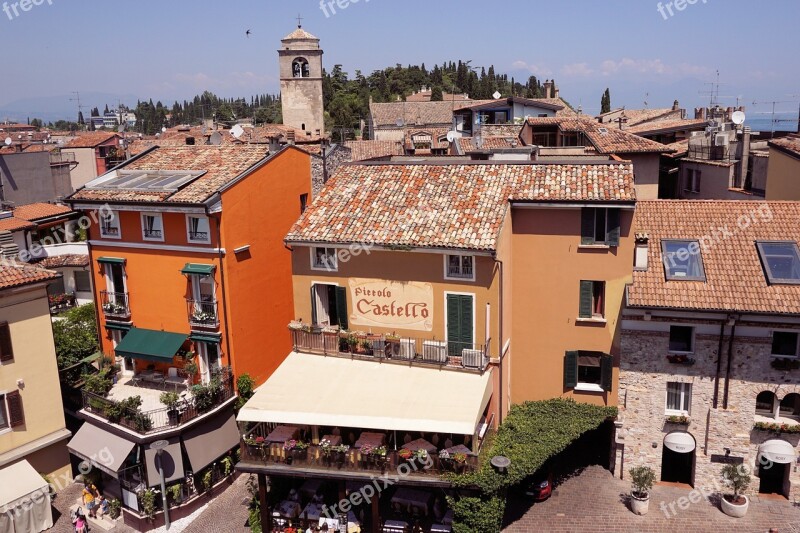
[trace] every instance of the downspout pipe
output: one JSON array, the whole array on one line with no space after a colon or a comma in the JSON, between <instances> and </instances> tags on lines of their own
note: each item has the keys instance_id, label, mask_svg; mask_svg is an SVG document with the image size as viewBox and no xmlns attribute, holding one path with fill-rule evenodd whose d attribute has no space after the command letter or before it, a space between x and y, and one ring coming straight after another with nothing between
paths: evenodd
<instances>
[{"instance_id":1,"label":"downspout pipe","mask_svg":"<svg viewBox=\"0 0 800 533\"><path fill-rule=\"evenodd\" d=\"M731 371L732 370L733 348L736 325L736 317L731 317L732 322L728 346L728 354L723 401L723 409L727 409L728 407L729 388Z\"/></svg>"},{"instance_id":2,"label":"downspout pipe","mask_svg":"<svg viewBox=\"0 0 800 533\"><path fill-rule=\"evenodd\" d=\"M720 376L722 365L722 360L723 344L726 320L723 320L720 325L720 329L717 354L718 354L716 372L714 385L713 404L713 408L717 409L718 405Z\"/></svg>"},{"instance_id":3,"label":"downspout pipe","mask_svg":"<svg viewBox=\"0 0 800 533\"><path fill-rule=\"evenodd\" d=\"M222 291L223 309L223 318L225 325L225 339L226 349L231 366L232 368L232 354L230 346L230 338L231 332L228 315L225 270L223 259L221 232L221 213L219 218L214 216L214 218L217 230L218 246L218 256L220 264L220 279ZM206 211L207 215L211 218L207 208Z\"/></svg>"},{"instance_id":4,"label":"downspout pipe","mask_svg":"<svg viewBox=\"0 0 800 533\"><path fill-rule=\"evenodd\" d=\"M498 344L499 350L499 363L498 367L499 381L499 409L498 424L502 424L503 420L503 371L504 345L503 341L504 307L504 274L503 261L499 260L493 256L494 263L499 266L499 312L498 316L499 326Z\"/></svg>"}]
</instances>

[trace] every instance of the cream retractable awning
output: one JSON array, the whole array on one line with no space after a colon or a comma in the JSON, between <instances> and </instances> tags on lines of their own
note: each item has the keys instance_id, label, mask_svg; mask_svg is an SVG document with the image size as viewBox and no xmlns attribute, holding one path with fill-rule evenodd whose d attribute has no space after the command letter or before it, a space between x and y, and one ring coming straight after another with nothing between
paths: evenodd
<instances>
[{"instance_id":1,"label":"cream retractable awning","mask_svg":"<svg viewBox=\"0 0 800 533\"><path fill-rule=\"evenodd\" d=\"M136 444L84 421L84 423L66 446L75 455L87 461L93 466L102 470L116 478L118 471Z\"/></svg>"},{"instance_id":2,"label":"cream retractable awning","mask_svg":"<svg viewBox=\"0 0 800 533\"><path fill-rule=\"evenodd\" d=\"M39 532L53 527L52 511L49 494L50 488L48 482L31 466L27 460L22 461L0 469L0 531L7 532Z\"/></svg>"},{"instance_id":3,"label":"cream retractable awning","mask_svg":"<svg viewBox=\"0 0 800 533\"><path fill-rule=\"evenodd\" d=\"M692 435L687 432L671 432L664 439L664 446L668 449L678 453L689 453L695 450L696 444L695 440Z\"/></svg>"},{"instance_id":4,"label":"cream retractable awning","mask_svg":"<svg viewBox=\"0 0 800 533\"><path fill-rule=\"evenodd\" d=\"M796 453L794 448L791 443L780 439L772 439L766 441L759 446L759 455L774 463L781 464L786 464L793 463L796 457Z\"/></svg>"},{"instance_id":5,"label":"cream retractable awning","mask_svg":"<svg viewBox=\"0 0 800 533\"><path fill-rule=\"evenodd\" d=\"M491 372L475 373L410 366L406 364L381 363L333 357L325 357L292 352L264 385L260 386L255 394L239 412L238 420L250 422L272 422L285 424L338 426L373 429L451 433L469 435L473 434L492 393Z\"/></svg>"}]
</instances>

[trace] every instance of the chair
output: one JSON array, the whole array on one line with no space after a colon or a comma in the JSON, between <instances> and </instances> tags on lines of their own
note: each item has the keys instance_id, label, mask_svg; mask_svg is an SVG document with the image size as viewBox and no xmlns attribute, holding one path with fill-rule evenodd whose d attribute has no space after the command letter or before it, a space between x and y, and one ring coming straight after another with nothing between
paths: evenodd
<instances>
[{"instance_id":1,"label":"chair","mask_svg":"<svg viewBox=\"0 0 800 533\"><path fill-rule=\"evenodd\" d=\"M156 371L152 373L151 378L150 378L153 383L159 385L163 388L166 386L166 380L164 374Z\"/></svg>"},{"instance_id":2,"label":"chair","mask_svg":"<svg viewBox=\"0 0 800 533\"><path fill-rule=\"evenodd\" d=\"M177 367L169 367L168 372L165 382L174 385L176 392L178 386L185 386L187 381L187 380L179 376Z\"/></svg>"}]
</instances>

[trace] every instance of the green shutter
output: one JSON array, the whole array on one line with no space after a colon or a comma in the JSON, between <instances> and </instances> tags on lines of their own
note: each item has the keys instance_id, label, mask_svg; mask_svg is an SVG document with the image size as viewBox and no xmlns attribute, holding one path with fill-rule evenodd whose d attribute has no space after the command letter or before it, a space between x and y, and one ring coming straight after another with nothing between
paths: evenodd
<instances>
[{"instance_id":1,"label":"green shutter","mask_svg":"<svg viewBox=\"0 0 800 533\"><path fill-rule=\"evenodd\" d=\"M472 320L473 314L473 296L461 296L461 303L460 307L461 313L461 318L460 325L461 331L460 340L464 344L463 348L472 348L473 338L473 324Z\"/></svg>"},{"instance_id":2,"label":"green shutter","mask_svg":"<svg viewBox=\"0 0 800 533\"><path fill-rule=\"evenodd\" d=\"M337 286L335 290L336 298L336 308L340 329L348 329L348 321L346 288Z\"/></svg>"},{"instance_id":3,"label":"green shutter","mask_svg":"<svg viewBox=\"0 0 800 533\"><path fill-rule=\"evenodd\" d=\"M578 379L578 351L568 351L565 353L564 364L564 389L572 389L577 385Z\"/></svg>"},{"instance_id":4,"label":"green shutter","mask_svg":"<svg viewBox=\"0 0 800 533\"><path fill-rule=\"evenodd\" d=\"M592 318L593 281L580 280L579 310L579 318Z\"/></svg>"},{"instance_id":5,"label":"green shutter","mask_svg":"<svg viewBox=\"0 0 800 533\"><path fill-rule=\"evenodd\" d=\"M312 284L310 290L311 315L311 323L316 326L317 323L317 319L316 296L316 285Z\"/></svg>"},{"instance_id":6,"label":"green shutter","mask_svg":"<svg viewBox=\"0 0 800 533\"><path fill-rule=\"evenodd\" d=\"M595 209L585 207L581 209L581 245L589 245L594 244L594 227Z\"/></svg>"},{"instance_id":7,"label":"green shutter","mask_svg":"<svg viewBox=\"0 0 800 533\"><path fill-rule=\"evenodd\" d=\"M607 211L607 225L606 244L609 246L619 246L620 236L620 213L619 209L608 208Z\"/></svg>"},{"instance_id":8,"label":"green shutter","mask_svg":"<svg viewBox=\"0 0 800 533\"><path fill-rule=\"evenodd\" d=\"M450 342L459 342L461 339L460 329L461 325L460 316L460 300L458 295L447 295L447 337Z\"/></svg>"},{"instance_id":9,"label":"green shutter","mask_svg":"<svg viewBox=\"0 0 800 533\"><path fill-rule=\"evenodd\" d=\"M600 357L601 375L601 385L604 391L612 391L613 377L613 357L609 355L604 355Z\"/></svg>"}]
</instances>

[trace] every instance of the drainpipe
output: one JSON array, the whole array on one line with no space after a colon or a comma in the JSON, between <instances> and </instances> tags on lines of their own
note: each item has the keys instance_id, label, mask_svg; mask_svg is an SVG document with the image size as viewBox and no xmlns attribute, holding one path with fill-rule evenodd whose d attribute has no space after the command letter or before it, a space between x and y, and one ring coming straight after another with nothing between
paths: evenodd
<instances>
[{"instance_id":1,"label":"drainpipe","mask_svg":"<svg viewBox=\"0 0 800 533\"><path fill-rule=\"evenodd\" d=\"M713 407L715 410L718 406L719 386L719 382L721 370L722 361L723 341L726 321L724 319L720 325L720 330L718 348L718 356L715 380L714 384Z\"/></svg>"},{"instance_id":2,"label":"drainpipe","mask_svg":"<svg viewBox=\"0 0 800 533\"><path fill-rule=\"evenodd\" d=\"M504 345L503 338L503 328L504 288L503 261L499 260L495 257L493 257L495 264L499 265L499 288L500 292L499 299L499 312L498 316L499 326L498 344L499 350L499 363L498 367L499 377L499 410L498 425L503 423L503 360L504 354L503 349Z\"/></svg>"},{"instance_id":3,"label":"drainpipe","mask_svg":"<svg viewBox=\"0 0 800 533\"><path fill-rule=\"evenodd\" d=\"M218 254L220 265L220 277L222 290L223 310L223 314L225 326L225 342L231 368L232 368L232 353L230 347L230 333L231 331L228 318L227 307L227 296L225 278L225 270L223 260L221 230L221 222L220 218L214 217L216 225L218 237Z\"/></svg>"},{"instance_id":4,"label":"drainpipe","mask_svg":"<svg viewBox=\"0 0 800 533\"><path fill-rule=\"evenodd\" d=\"M736 325L736 317L731 317L730 320L732 322L728 348L728 356L723 401L723 409L728 409L728 402L729 386L732 364L733 352L732 352L735 333Z\"/></svg>"}]
</instances>

